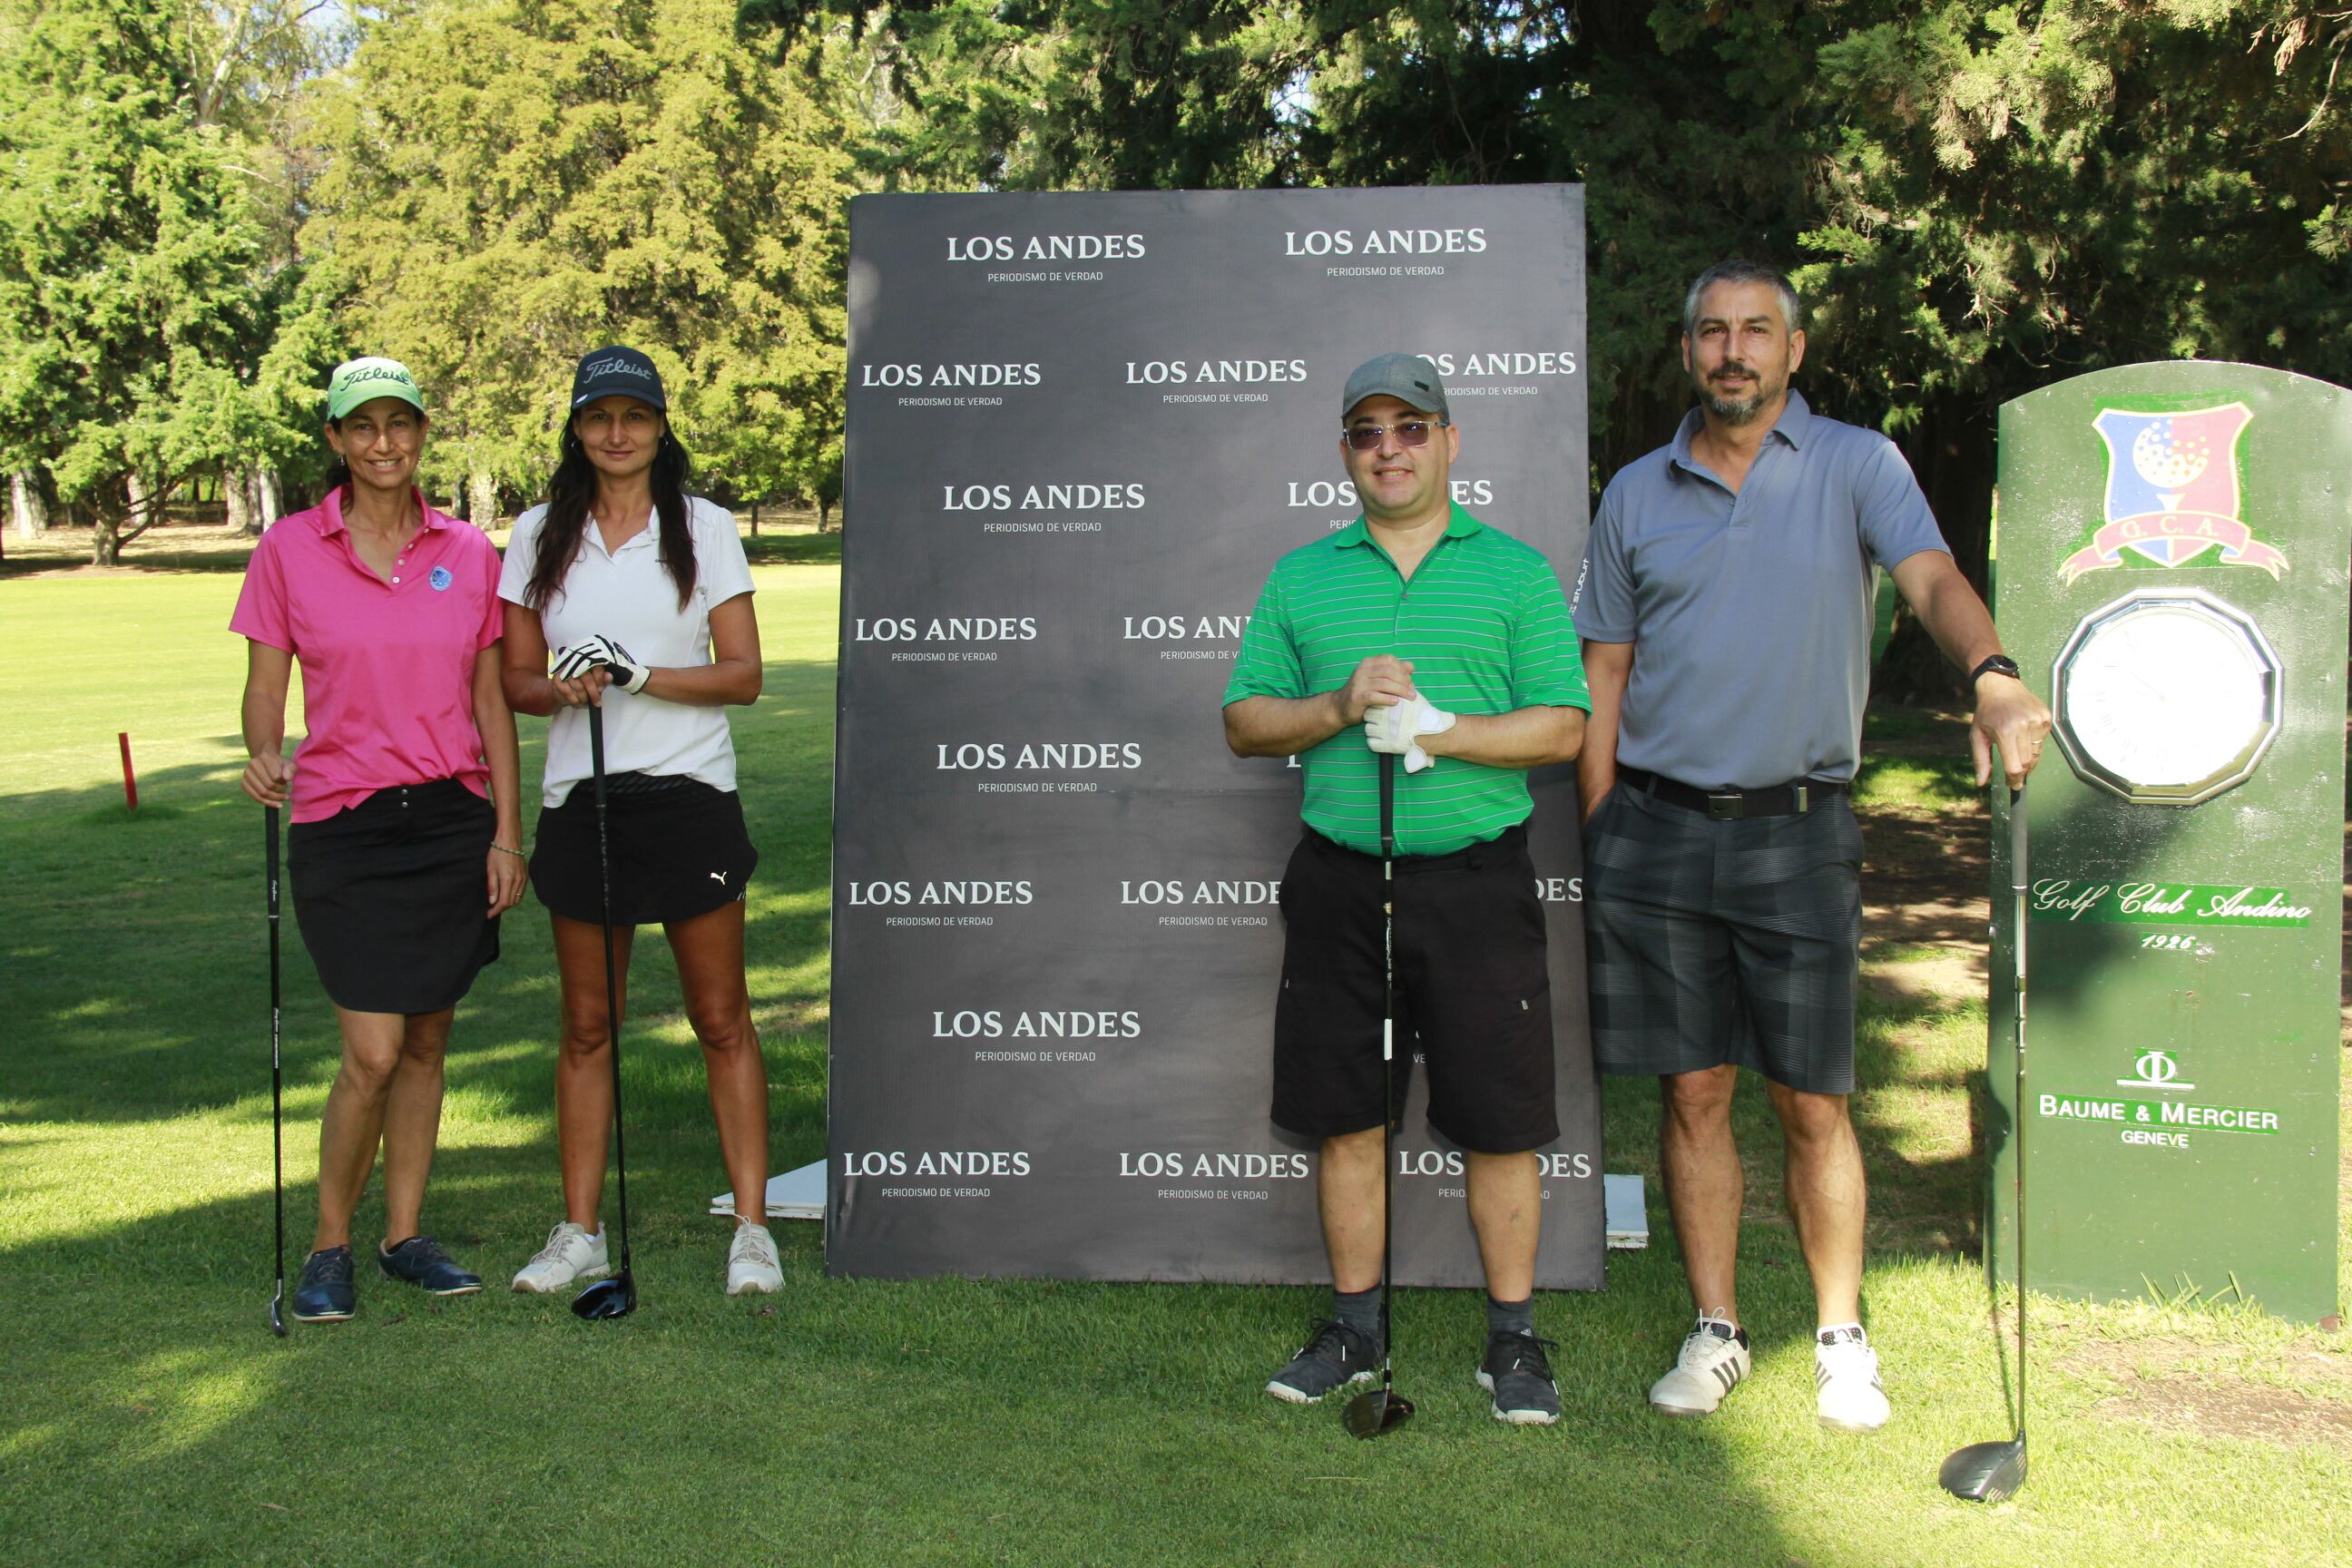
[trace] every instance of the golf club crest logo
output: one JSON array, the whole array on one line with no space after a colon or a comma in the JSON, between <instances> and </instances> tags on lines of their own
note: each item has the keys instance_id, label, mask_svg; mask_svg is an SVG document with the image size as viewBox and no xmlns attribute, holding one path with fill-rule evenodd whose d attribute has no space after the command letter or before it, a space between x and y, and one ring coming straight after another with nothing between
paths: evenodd
<instances>
[{"instance_id":1,"label":"golf club crest logo","mask_svg":"<svg viewBox=\"0 0 2352 1568\"><path fill-rule=\"evenodd\" d=\"M2106 447L2108 460L2102 523L2087 543L2061 563L2062 577L2069 587L2090 572L2139 563L2166 568L2214 564L2261 568L2276 579L2291 563L2277 550L2258 541L2240 514L2242 502L2238 450L2240 438L2254 415L2243 402L2168 414L2102 409L2092 421Z\"/></svg>"}]
</instances>

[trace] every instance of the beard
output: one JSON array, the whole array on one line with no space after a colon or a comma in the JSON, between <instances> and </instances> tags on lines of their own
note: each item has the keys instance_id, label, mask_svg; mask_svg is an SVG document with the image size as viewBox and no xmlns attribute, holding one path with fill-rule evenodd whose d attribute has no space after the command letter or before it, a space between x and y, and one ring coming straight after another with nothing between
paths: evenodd
<instances>
[{"instance_id":1,"label":"beard","mask_svg":"<svg viewBox=\"0 0 2352 1568\"><path fill-rule=\"evenodd\" d=\"M1786 383L1770 384L1752 367L1735 360L1717 368L1716 374L1735 371L1748 378L1753 390L1745 397L1736 397L1715 391L1711 381L1696 380L1696 384L1699 396L1711 414L1727 425L1741 426L1754 420L1763 407L1780 395Z\"/></svg>"}]
</instances>

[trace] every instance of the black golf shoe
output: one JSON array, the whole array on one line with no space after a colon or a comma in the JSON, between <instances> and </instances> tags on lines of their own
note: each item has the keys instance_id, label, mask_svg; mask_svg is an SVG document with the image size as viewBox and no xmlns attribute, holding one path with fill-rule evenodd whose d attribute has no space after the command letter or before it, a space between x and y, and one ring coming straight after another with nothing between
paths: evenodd
<instances>
[{"instance_id":1,"label":"black golf shoe","mask_svg":"<svg viewBox=\"0 0 2352 1568\"><path fill-rule=\"evenodd\" d=\"M1561 1417L1561 1402L1544 1352L1553 1343L1530 1332L1501 1331L1491 1334L1475 1381L1493 1395L1493 1413L1496 1419L1514 1425L1552 1425Z\"/></svg>"},{"instance_id":2,"label":"black golf shoe","mask_svg":"<svg viewBox=\"0 0 2352 1568\"><path fill-rule=\"evenodd\" d=\"M1379 1347L1369 1336L1336 1320L1319 1323L1309 1342L1268 1382L1265 1391L1278 1399L1296 1404L1314 1404L1334 1391L1375 1377L1380 1355Z\"/></svg>"},{"instance_id":3,"label":"black golf shoe","mask_svg":"<svg viewBox=\"0 0 2352 1568\"><path fill-rule=\"evenodd\" d=\"M481 1278L458 1267L431 1237L417 1236L408 1238L387 1251L379 1250L378 1262L385 1278L414 1284L435 1295L446 1297L475 1293L482 1289Z\"/></svg>"},{"instance_id":4,"label":"black golf shoe","mask_svg":"<svg viewBox=\"0 0 2352 1568\"><path fill-rule=\"evenodd\" d=\"M347 1245L313 1251L304 1261L291 1301L293 1318L301 1322L327 1322L346 1321L354 1314L356 1299L352 1253Z\"/></svg>"}]
</instances>

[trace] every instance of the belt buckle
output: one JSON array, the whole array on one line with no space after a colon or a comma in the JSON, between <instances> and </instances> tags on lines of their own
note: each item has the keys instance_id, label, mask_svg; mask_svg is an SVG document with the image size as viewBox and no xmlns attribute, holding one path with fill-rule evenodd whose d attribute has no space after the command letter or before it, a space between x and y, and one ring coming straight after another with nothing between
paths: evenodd
<instances>
[{"instance_id":1,"label":"belt buckle","mask_svg":"<svg viewBox=\"0 0 2352 1568\"><path fill-rule=\"evenodd\" d=\"M1739 820L1745 816L1745 795L1738 792L1709 793L1706 797L1708 816L1715 821Z\"/></svg>"}]
</instances>

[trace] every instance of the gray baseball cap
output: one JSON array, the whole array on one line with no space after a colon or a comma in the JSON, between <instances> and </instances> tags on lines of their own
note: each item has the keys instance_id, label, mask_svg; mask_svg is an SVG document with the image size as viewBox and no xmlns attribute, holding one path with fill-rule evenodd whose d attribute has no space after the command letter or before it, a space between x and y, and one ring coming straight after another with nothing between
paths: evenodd
<instances>
[{"instance_id":1,"label":"gray baseball cap","mask_svg":"<svg viewBox=\"0 0 2352 1568\"><path fill-rule=\"evenodd\" d=\"M1381 355L1361 364L1349 377L1343 393L1342 412L1343 421L1362 401L1376 395L1391 395L1418 412L1435 414L1450 423L1450 414L1445 389L1434 364L1424 357L1396 352Z\"/></svg>"}]
</instances>

